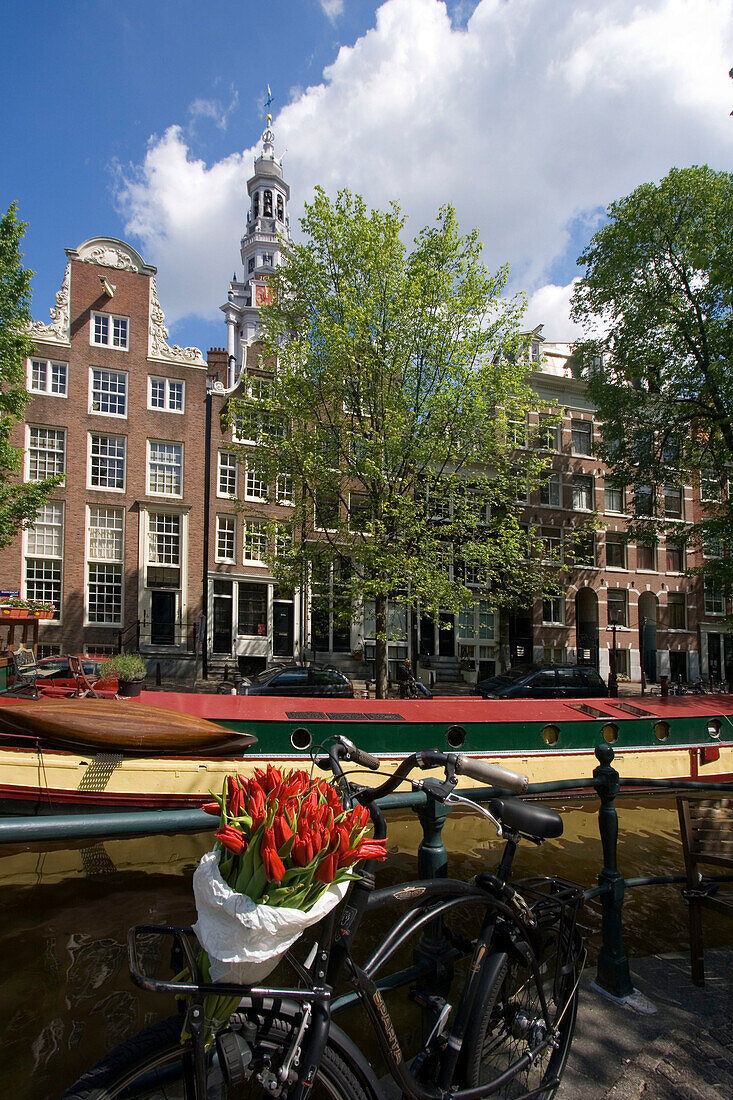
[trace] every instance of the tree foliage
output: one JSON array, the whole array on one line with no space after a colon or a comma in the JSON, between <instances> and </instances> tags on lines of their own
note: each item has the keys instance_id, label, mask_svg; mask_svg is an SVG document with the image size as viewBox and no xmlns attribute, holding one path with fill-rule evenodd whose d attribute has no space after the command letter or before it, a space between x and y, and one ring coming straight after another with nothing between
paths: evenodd
<instances>
[{"instance_id":1,"label":"tree foliage","mask_svg":"<svg viewBox=\"0 0 733 1100\"><path fill-rule=\"evenodd\" d=\"M659 184L646 183L608 208L608 221L594 236L578 262L587 268L574 293L572 314L585 327L587 336L576 351L604 426L601 455L613 468L616 483L635 487L638 505L651 488L656 500L656 520L647 518L638 506L633 529L639 538L650 537L672 517L665 515L663 485L672 489L692 480L697 492L702 471L703 497L708 496L706 520L687 531L692 546L719 541L723 550L733 550L733 509L723 490L733 458L733 175L698 166L672 170ZM731 587L733 570L723 557L706 565L703 571Z\"/></svg>"},{"instance_id":2,"label":"tree foliage","mask_svg":"<svg viewBox=\"0 0 733 1100\"><path fill-rule=\"evenodd\" d=\"M18 476L21 470L23 452L11 443L11 433L16 424L22 421L29 396L26 388L25 359L34 353L34 345L28 333L30 322L31 272L23 267L20 246L26 226L18 221L14 202L0 220L0 548L6 547L22 527L33 521L40 506L46 501L59 478L28 484L18 484Z\"/></svg>"},{"instance_id":3,"label":"tree foliage","mask_svg":"<svg viewBox=\"0 0 733 1100\"><path fill-rule=\"evenodd\" d=\"M271 278L273 301L262 313L265 350L278 364L267 390L250 378L249 398L230 405L237 438L255 440L247 459L269 483L287 487L294 506L282 509L282 538L271 568L283 585L300 586L309 569L316 580L334 569L340 606L346 616L361 601L373 601L376 620L378 693L386 689L387 600L399 602L438 618L440 611L456 612L476 599L464 582L478 577L494 608L525 602L536 580L527 566L527 534L520 528L516 486L534 482L543 463L535 450L513 451L507 437L537 401L524 380L527 372L518 328L523 302L501 298L509 271L489 274L481 263L477 233L461 235L452 207L442 208L436 224L421 231L409 252L400 238L405 220L395 204L389 211L368 210L362 199L344 191L332 202L320 188L301 221L306 241L292 248Z\"/></svg>"}]
</instances>

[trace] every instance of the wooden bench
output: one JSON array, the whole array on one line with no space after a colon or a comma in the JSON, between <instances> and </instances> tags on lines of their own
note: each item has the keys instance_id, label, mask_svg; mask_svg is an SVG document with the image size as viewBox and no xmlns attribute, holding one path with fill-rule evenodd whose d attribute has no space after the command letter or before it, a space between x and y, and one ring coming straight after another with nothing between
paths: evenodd
<instances>
[{"instance_id":1,"label":"wooden bench","mask_svg":"<svg viewBox=\"0 0 733 1100\"><path fill-rule=\"evenodd\" d=\"M728 885L705 881L699 865L733 869L733 798L704 799L679 797L677 803L687 882L687 887L683 892L689 908L690 941L692 981L699 986L704 986L704 968L702 926L702 909L707 908L733 917L733 892Z\"/></svg>"}]
</instances>

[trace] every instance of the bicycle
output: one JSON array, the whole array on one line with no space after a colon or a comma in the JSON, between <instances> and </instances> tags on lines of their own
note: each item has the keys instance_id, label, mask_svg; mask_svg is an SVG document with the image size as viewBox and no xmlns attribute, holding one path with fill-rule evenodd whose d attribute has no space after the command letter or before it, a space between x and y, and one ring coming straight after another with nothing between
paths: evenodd
<instances>
[{"instance_id":1,"label":"bicycle","mask_svg":"<svg viewBox=\"0 0 733 1100\"><path fill-rule=\"evenodd\" d=\"M361 1050L331 1018L344 1005L359 1003L366 1011L392 1083L411 1100L478 1100L485 1096L550 1099L556 1091L570 1050L577 1011L577 989L586 951L576 923L583 888L554 877L510 882L511 867L521 838L537 843L562 835L562 819L554 810L512 797L495 797L485 808L454 789L459 775L521 793L527 778L467 755L430 750L412 754L377 788L350 785L341 765L347 760L377 770L379 761L339 735L320 764L331 769L344 795L369 809L376 838L386 837L386 824L376 800L396 789L415 769L441 769L444 777L415 780L412 787L447 805L477 810L492 823L505 842L497 872L482 871L472 883L435 877L376 889L374 861L368 862L343 902L316 927L316 939L304 963L291 952L285 957L299 980L293 986L255 987L204 983L196 965L195 937L190 929L143 925L130 930L130 974L141 988L188 998L188 1009L142 1032L103 1059L65 1094L65 1100L170 1099L188 1100L265 1095L301 1100L309 1094L334 1100L381 1100L387 1094ZM424 1029L421 1047L408 1062L382 994L398 987L410 989L410 998L422 1009ZM364 917L410 902L363 966L357 965L351 950ZM208 1052L203 1042L203 997L211 992L243 998ZM150 936L172 940L171 965L175 974L186 964L193 980L173 982L148 973ZM433 951L417 952L411 966L379 978L379 974L418 933L430 933ZM459 919L469 909L475 910L479 932L468 938ZM354 992L334 1000L334 987L343 975L350 980ZM463 986L450 1002L445 991L457 982ZM180 1043L184 1021L191 1038Z\"/></svg>"}]
</instances>

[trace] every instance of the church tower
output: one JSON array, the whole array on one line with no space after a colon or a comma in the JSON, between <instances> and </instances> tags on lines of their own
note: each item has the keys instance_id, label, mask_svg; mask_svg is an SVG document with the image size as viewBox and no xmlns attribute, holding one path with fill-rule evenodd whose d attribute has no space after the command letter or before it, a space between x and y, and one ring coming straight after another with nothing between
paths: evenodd
<instances>
[{"instance_id":1,"label":"church tower","mask_svg":"<svg viewBox=\"0 0 733 1100\"><path fill-rule=\"evenodd\" d=\"M235 275L230 284L226 303L221 308L225 315L227 326L227 353L229 358L228 389L233 386L241 373L245 349L257 336L260 307L269 302L271 293L267 283L267 276L280 262L282 250L290 241L288 206L290 188L283 178L282 163L274 153L274 135L271 128L272 116L268 113L262 139L262 153L254 160L254 173L247 184L250 203L244 234L241 240L241 255L243 274L241 281Z\"/></svg>"}]
</instances>

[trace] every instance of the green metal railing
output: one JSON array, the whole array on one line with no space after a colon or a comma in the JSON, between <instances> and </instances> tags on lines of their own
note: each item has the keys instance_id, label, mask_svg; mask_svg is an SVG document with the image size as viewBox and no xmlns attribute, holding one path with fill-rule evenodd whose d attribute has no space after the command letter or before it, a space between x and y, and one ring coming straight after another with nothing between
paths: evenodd
<instances>
[{"instance_id":1,"label":"green metal railing","mask_svg":"<svg viewBox=\"0 0 733 1100\"><path fill-rule=\"evenodd\" d=\"M599 763L590 778L530 784L526 793L533 797L594 789L600 800L598 818L604 865L598 877L598 885L585 891L586 899L600 898L602 913L602 941L597 963L596 984L614 997L625 998L633 992L628 960L623 947L623 905L626 889L643 886L687 883L686 875L666 875L625 879L619 871L617 862L618 820L615 801L622 788L635 789L733 793L733 783L621 777L612 765L615 753L610 745L602 743L594 750ZM53 840L99 840L135 836L211 831L213 818L200 810L183 810L104 813L0 819L0 845L35 844ZM442 839L442 830L451 809L422 792L389 795L378 802L383 811L410 809L417 815L424 833L417 854L418 877L439 877L448 875L448 854ZM474 801L483 802L508 793L494 786L467 790ZM710 881L731 882L733 875L711 877Z\"/></svg>"}]
</instances>

